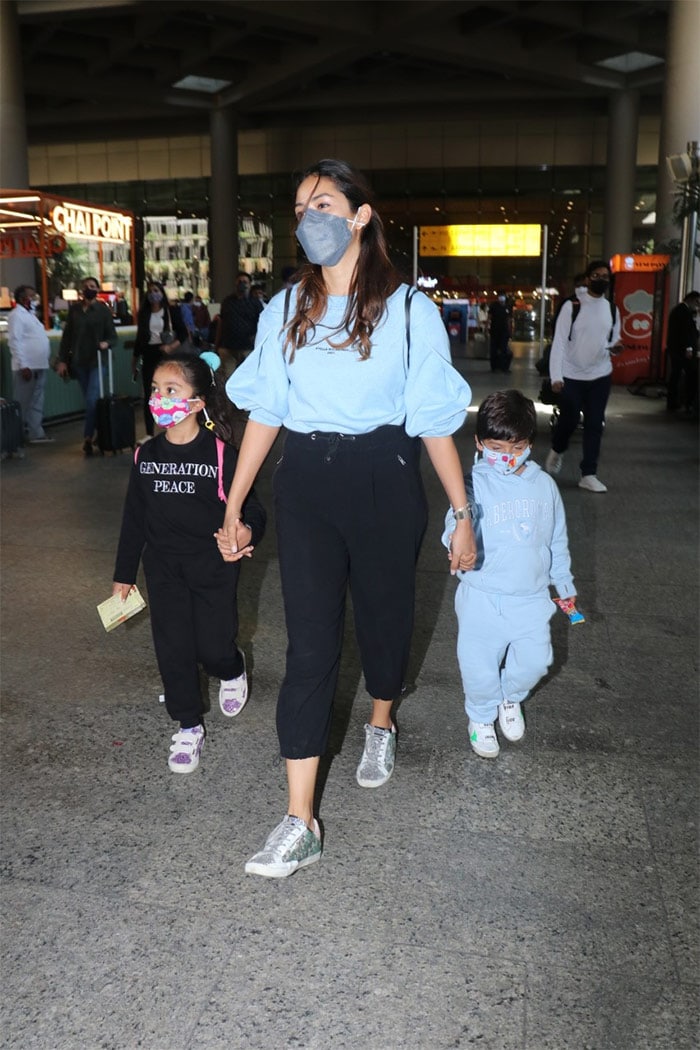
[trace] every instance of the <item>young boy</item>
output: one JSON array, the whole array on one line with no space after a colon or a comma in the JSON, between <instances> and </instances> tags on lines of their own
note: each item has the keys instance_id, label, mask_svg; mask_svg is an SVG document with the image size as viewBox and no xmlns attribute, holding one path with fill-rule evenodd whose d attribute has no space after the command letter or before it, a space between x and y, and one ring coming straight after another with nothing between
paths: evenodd
<instances>
[{"instance_id":1,"label":"young boy","mask_svg":"<svg viewBox=\"0 0 700 1050\"><path fill-rule=\"evenodd\" d=\"M457 655L464 688L470 744L478 756L495 759L500 750L494 724L497 718L504 738L513 742L522 739L526 728L520 706L552 662L549 620L557 610L548 590L553 584L561 598L575 599L563 505L555 482L529 458L536 431L535 403L515 389L488 394L478 410L475 441L479 456L467 481L470 509L459 508L457 515L471 514L477 541L477 560L474 570L456 573L460 578L455 600L458 623ZM447 514L442 542L449 549L456 515L451 507Z\"/></svg>"}]
</instances>

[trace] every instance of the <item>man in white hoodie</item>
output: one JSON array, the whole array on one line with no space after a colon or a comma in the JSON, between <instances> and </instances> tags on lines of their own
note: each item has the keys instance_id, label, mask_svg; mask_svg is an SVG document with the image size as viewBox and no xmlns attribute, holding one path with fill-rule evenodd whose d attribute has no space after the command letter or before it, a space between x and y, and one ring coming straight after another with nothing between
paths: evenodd
<instances>
[{"instance_id":1,"label":"man in white hoodie","mask_svg":"<svg viewBox=\"0 0 700 1050\"><path fill-rule=\"evenodd\" d=\"M549 361L549 369L552 391L559 396L560 415L552 431L552 447L545 461L545 470L553 476L561 472L563 453L567 450L571 436L583 414L583 452L580 464L581 476L578 487L594 493L604 493L608 489L597 477L598 460L604 425L605 411L611 388L612 365L610 355L620 350L620 317L608 297L610 270L606 262L598 260L590 263L586 271L587 292L578 296L578 306L572 301L565 302L557 318Z\"/></svg>"},{"instance_id":2,"label":"man in white hoodie","mask_svg":"<svg viewBox=\"0 0 700 1050\"><path fill-rule=\"evenodd\" d=\"M43 419L45 388L50 354L50 345L47 333L38 317L32 311L32 304L36 295L35 289L27 284L17 287L14 294L16 304L8 319L8 340L11 356L14 396L21 406L23 424L30 444L52 443L54 439L47 436L43 428Z\"/></svg>"}]
</instances>

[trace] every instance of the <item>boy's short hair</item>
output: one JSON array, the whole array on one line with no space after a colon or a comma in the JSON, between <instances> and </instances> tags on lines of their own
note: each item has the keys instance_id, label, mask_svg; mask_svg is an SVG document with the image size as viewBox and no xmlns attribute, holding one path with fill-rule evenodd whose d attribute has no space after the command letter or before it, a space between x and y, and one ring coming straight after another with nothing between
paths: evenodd
<instances>
[{"instance_id":1,"label":"boy's short hair","mask_svg":"<svg viewBox=\"0 0 700 1050\"><path fill-rule=\"evenodd\" d=\"M526 440L531 444L536 437L537 420L534 402L516 389L494 391L486 397L478 409L476 425L476 435L479 441L494 440L517 442Z\"/></svg>"}]
</instances>

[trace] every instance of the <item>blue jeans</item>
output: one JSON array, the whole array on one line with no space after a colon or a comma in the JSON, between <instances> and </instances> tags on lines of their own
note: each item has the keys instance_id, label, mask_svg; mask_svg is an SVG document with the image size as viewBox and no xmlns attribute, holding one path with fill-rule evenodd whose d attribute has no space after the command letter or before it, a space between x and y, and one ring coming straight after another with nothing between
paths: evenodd
<instances>
[{"instance_id":1,"label":"blue jeans","mask_svg":"<svg viewBox=\"0 0 700 1050\"><path fill-rule=\"evenodd\" d=\"M593 380L576 380L565 378L563 388L559 395L559 403L560 414L552 433L552 449L560 454L566 451L571 436L577 427L581 413L583 414L583 452L580 467L582 476L596 475L604 423L605 411L611 388L612 376L610 374Z\"/></svg>"},{"instance_id":2,"label":"blue jeans","mask_svg":"<svg viewBox=\"0 0 700 1050\"><path fill-rule=\"evenodd\" d=\"M92 440L96 427L96 406L100 395L99 390L99 383L98 366L91 367L76 365L73 370L83 392L85 403L84 438ZM106 390L106 369L102 367L103 383Z\"/></svg>"}]
</instances>

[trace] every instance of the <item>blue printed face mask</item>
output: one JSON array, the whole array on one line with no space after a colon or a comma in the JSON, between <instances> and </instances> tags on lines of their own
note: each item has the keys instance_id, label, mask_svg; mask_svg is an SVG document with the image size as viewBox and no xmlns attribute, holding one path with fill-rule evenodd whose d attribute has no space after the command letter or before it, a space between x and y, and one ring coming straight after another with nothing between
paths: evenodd
<instances>
[{"instance_id":1,"label":"blue printed face mask","mask_svg":"<svg viewBox=\"0 0 700 1050\"><path fill-rule=\"evenodd\" d=\"M531 450L529 446L519 455L502 451L497 451L484 446L481 448L482 460L499 473L505 475L513 473L519 469L527 460Z\"/></svg>"},{"instance_id":2,"label":"blue printed face mask","mask_svg":"<svg viewBox=\"0 0 700 1050\"><path fill-rule=\"evenodd\" d=\"M349 219L310 209L305 211L297 227L296 236L310 263L323 266L335 266L343 257L352 239L352 230L357 225L365 225L357 222L357 218Z\"/></svg>"}]
</instances>

